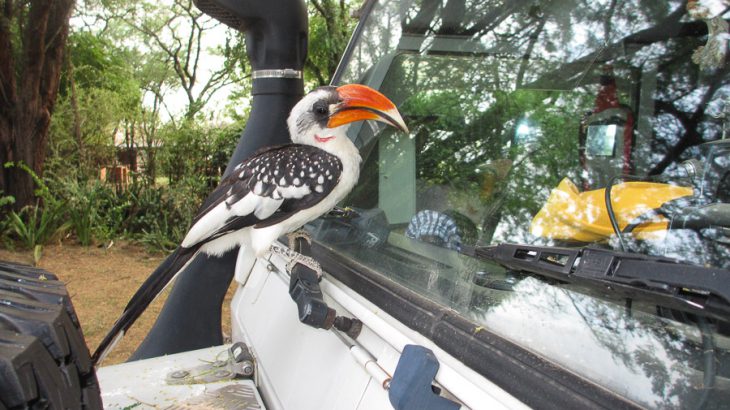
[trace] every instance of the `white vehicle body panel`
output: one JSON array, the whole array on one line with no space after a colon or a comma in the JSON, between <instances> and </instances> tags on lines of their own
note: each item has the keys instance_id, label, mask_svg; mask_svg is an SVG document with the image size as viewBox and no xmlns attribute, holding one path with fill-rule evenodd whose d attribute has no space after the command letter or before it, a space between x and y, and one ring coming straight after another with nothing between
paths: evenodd
<instances>
[{"instance_id":1,"label":"white vehicle body panel","mask_svg":"<svg viewBox=\"0 0 730 410\"><path fill-rule=\"evenodd\" d=\"M258 362L259 388L268 407L274 409L391 409L387 391L358 363L347 345L333 331L315 329L298 322L297 306L288 294L289 279L284 269L285 261L273 255L269 261L259 260L254 266L249 276L237 274L237 280L244 281L232 301L233 340L247 342ZM403 347L408 344L418 344L432 350L441 364L435 381L443 388L442 395L460 402L467 408L479 409L526 408L522 403L452 357L421 335L409 329L368 301L326 274L321 284L325 302L341 316L355 317L363 322L363 329L356 343L373 357L380 368L391 376L395 370Z\"/></svg>"}]
</instances>

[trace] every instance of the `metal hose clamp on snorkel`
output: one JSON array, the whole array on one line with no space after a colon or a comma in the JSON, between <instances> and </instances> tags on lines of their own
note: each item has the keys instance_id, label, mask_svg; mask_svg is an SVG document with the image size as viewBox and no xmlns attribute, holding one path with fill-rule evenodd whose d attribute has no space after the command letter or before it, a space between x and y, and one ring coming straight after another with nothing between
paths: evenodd
<instances>
[{"instance_id":1,"label":"metal hose clamp on snorkel","mask_svg":"<svg viewBox=\"0 0 730 410\"><path fill-rule=\"evenodd\" d=\"M252 72L252 79L273 78L298 79L302 79L303 77L302 71L293 69L285 68L287 69L268 69L256 70Z\"/></svg>"}]
</instances>

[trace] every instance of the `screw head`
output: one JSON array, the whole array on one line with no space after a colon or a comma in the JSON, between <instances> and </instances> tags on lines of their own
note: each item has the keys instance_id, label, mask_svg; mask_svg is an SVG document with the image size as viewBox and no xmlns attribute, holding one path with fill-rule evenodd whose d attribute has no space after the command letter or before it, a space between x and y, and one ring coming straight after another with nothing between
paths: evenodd
<instances>
[{"instance_id":1,"label":"screw head","mask_svg":"<svg viewBox=\"0 0 730 410\"><path fill-rule=\"evenodd\" d=\"M175 371L170 374L170 377L176 379L180 379L185 378L189 376L189 372L184 370L177 370L179 371Z\"/></svg>"},{"instance_id":2,"label":"screw head","mask_svg":"<svg viewBox=\"0 0 730 410\"><path fill-rule=\"evenodd\" d=\"M244 362L241 368L241 373L245 376L249 376L253 374L254 370L253 364L249 361L245 361L247 362Z\"/></svg>"}]
</instances>

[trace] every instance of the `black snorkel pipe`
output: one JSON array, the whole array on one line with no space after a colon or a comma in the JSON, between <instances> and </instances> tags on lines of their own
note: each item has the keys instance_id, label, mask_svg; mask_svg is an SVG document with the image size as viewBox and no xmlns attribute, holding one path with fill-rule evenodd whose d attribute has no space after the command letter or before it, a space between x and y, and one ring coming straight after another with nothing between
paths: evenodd
<instances>
[{"instance_id":1,"label":"black snorkel pipe","mask_svg":"<svg viewBox=\"0 0 730 410\"><path fill-rule=\"evenodd\" d=\"M197 7L203 12L231 27L246 34L247 53L253 72L252 107L248 121L225 172L229 173L234 166L262 147L287 143L290 139L285 122L291 109L303 95L302 71L307 52L308 27L306 6L303 0L193 0ZM223 344L221 326L221 310L224 297L233 277L238 248L218 258L198 255L178 277L153 327L129 360L138 360Z\"/></svg>"}]
</instances>

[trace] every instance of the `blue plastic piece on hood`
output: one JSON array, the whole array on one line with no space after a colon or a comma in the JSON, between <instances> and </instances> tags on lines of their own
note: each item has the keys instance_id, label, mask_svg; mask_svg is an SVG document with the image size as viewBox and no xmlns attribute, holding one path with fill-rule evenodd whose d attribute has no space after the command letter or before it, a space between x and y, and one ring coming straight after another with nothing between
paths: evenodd
<instances>
[{"instance_id":1,"label":"blue plastic piece on hood","mask_svg":"<svg viewBox=\"0 0 730 410\"><path fill-rule=\"evenodd\" d=\"M452 410L459 409L460 405L436 394L433 389L432 383L439 368L439 363L431 350L419 345L406 345L402 353L390 384L389 393L390 402L396 410Z\"/></svg>"}]
</instances>

